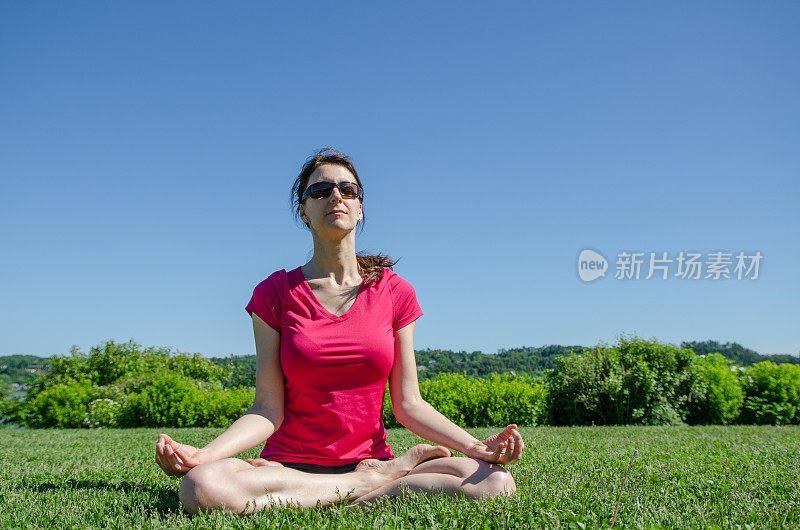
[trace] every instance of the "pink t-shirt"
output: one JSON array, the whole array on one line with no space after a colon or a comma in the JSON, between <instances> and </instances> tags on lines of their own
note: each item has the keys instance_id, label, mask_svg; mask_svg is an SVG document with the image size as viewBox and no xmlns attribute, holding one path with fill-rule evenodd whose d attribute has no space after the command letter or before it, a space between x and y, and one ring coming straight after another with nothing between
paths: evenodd
<instances>
[{"instance_id":1,"label":"pink t-shirt","mask_svg":"<svg viewBox=\"0 0 800 530\"><path fill-rule=\"evenodd\" d=\"M362 287L352 307L342 316L332 315L319 303L299 267L291 271L278 270L256 286L245 311L255 314L281 334L280 361L285 377L284 421L266 443L260 457L275 461L298 462L322 465L340 465L354 463L367 458L393 458L382 420L382 405L386 383L394 361L394 332L422 316L413 287L390 269L384 269L382 279Z\"/></svg>"}]
</instances>

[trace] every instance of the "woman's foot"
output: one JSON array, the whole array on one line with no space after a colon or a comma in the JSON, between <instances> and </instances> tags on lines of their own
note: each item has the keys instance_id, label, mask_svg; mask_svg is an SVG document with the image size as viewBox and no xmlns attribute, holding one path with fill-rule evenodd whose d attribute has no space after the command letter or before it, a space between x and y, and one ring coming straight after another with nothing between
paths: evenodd
<instances>
[{"instance_id":1,"label":"woman's foot","mask_svg":"<svg viewBox=\"0 0 800 530\"><path fill-rule=\"evenodd\" d=\"M285 467L279 462L271 461L261 458L256 458L252 459L245 459L246 462L255 467Z\"/></svg>"},{"instance_id":2,"label":"woman's foot","mask_svg":"<svg viewBox=\"0 0 800 530\"><path fill-rule=\"evenodd\" d=\"M447 457L451 456L450 451L445 447L426 444L418 444L396 458L392 460L385 461L374 459L366 459L360 462L354 471L357 473L368 473L379 476L382 483L387 483L406 475L415 467L423 462L434 458Z\"/></svg>"}]
</instances>

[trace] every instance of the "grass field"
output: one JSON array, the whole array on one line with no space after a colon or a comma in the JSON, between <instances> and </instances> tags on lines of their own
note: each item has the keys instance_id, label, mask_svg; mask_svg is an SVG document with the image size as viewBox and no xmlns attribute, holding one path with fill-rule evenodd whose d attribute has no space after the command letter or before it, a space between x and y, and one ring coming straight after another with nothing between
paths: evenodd
<instances>
[{"instance_id":1,"label":"grass field","mask_svg":"<svg viewBox=\"0 0 800 530\"><path fill-rule=\"evenodd\" d=\"M179 479L164 476L153 461L157 429L116 430L32 430L0 429L0 528L29 527L201 527L437 528L559 527L576 528L610 526L617 496L627 467L631 466L615 527L800 527L800 427L641 427L521 428L527 447L523 460L510 467L519 488L514 498L473 503L442 498L413 497L362 510L339 506L306 510L287 508L245 518L215 513L192 518L181 512L177 497ZM167 429L179 441L201 445L220 433L220 429ZM390 430L390 442L397 454L421 440L406 430ZM482 438L494 432L490 429L473 429L473 434ZM242 457L255 456L257 448Z\"/></svg>"}]
</instances>

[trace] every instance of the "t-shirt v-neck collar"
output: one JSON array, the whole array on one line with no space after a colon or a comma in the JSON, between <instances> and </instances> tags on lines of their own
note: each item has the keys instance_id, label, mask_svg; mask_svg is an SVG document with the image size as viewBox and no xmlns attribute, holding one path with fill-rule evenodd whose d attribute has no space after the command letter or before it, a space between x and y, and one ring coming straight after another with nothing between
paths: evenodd
<instances>
[{"instance_id":1,"label":"t-shirt v-neck collar","mask_svg":"<svg viewBox=\"0 0 800 530\"><path fill-rule=\"evenodd\" d=\"M306 290L309 295L309 298L319 310L320 314L334 321L342 321L348 319L353 314L356 307L363 296L362 295L365 286L363 280L356 298L350 308L343 315L336 315L327 310L317 298L313 290L307 281L302 271L301 265L294 270L292 272L297 276L299 284Z\"/></svg>"}]
</instances>

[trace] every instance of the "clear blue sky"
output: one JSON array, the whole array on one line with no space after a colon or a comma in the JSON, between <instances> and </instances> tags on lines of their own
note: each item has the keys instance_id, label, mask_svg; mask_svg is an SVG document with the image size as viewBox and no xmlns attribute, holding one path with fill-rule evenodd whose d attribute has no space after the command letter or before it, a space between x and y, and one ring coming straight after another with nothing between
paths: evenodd
<instances>
[{"instance_id":1,"label":"clear blue sky","mask_svg":"<svg viewBox=\"0 0 800 530\"><path fill-rule=\"evenodd\" d=\"M244 309L255 285L277 269L298 267L311 257L310 233L294 223L288 208L288 191L304 160L317 148L330 144L353 156L365 186L366 227L356 246L402 258L394 270L413 284L425 315L417 321L415 347L489 352L519 346L595 344L628 332L669 342L712 339L737 342L763 353L799 353L800 249L800 5L794 2L674 2L659 4L632 2L485 4L409 2L379 5L358 3L176 2L3 2L0 13L0 354L52 355L114 339L213 355L254 353L252 324ZM613 274L586 284L577 275L577 255L584 247L599 250L613 264L619 251L763 253L758 280L616 280Z\"/></svg>"}]
</instances>

